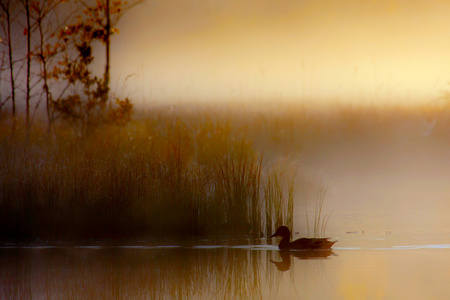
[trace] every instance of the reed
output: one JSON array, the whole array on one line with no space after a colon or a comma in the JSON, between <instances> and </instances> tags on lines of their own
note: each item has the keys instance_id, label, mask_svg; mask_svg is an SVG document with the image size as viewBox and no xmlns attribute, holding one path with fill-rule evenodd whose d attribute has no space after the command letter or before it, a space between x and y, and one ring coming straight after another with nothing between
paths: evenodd
<instances>
[{"instance_id":1,"label":"reed","mask_svg":"<svg viewBox=\"0 0 450 300\"><path fill-rule=\"evenodd\" d=\"M35 133L30 141L16 133L14 137L4 136L0 150L1 169L0 194L0 239L4 241L40 241L115 238L131 238L146 235L191 236L201 235L206 236L237 234L261 236L264 222L263 201L276 201L262 198L260 194L263 168L263 155L256 151L244 134L231 134L226 123L220 123L207 117L193 121L188 114L184 119L177 117L161 120L159 116L121 128L109 127L101 128L85 137L79 137L73 131L60 129L52 143L48 143L46 136Z\"/></svg>"},{"instance_id":2,"label":"reed","mask_svg":"<svg viewBox=\"0 0 450 300\"><path fill-rule=\"evenodd\" d=\"M285 188L285 184L286 180L283 173L280 169L279 165L275 165L268 174L264 185L266 225L266 232L272 232L277 228L284 225L292 229L293 223L293 209L295 189L295 178L290 178L287 184L287 188Z\"/></svg>"},{"instance_id":3,"label":"reed","mask_svg":"<svg viewBox=\"0 0 450 300\"><path fill-rule=\"evenodd\" d=\"M238 142L230 153L227 151L225 156L217 161L220 176L219 181L220 193L217 194L219 203L225 208L225 213L222 217L222 221L224 225L231 225L235 233L242 232L242 228L246 232L251 231L259 234L261 231L261 207L259 194L262 165L262 157L257 154L253 154L246 144L244 140ZM230 224L230 220L239 221L238 223L234 222Z\"/></svg>"},{"instance_id":4,"label":"reed","mask_svg":"<svg viewBox=\"0 0 450 300\"><path fill-rule=\"evenodd\" d=\"M320 186L318 192L315 204L314 217L313 235L315 238L322 237L326 237L326 230L329 219L333 213L327 214L323 214L323 207L328 188L328 184L325 186ZM305 216L308 235L309 237L310 231L309 218L307 205L305 201Z\"/></svg>"},{"instance_id":5,"label":"reed","mask_svg":"<svg viewBox=\"0 0 450 300\"><path fill-rule=\"evenodd\" d=\"M92 298L99 299L165 299L169 298L184 299L260 299L272 281L267 284L267 273L263 263L267 251L251 251L239 249L191 249L187 248L163 249L127 249L121 248L85 249L43 249L39 251L11 249L1 252L0 259L2 266L0 270L0 299L12 299L35 298L38 294L46 294L49 298L66 299ZM51 269L51 276L35 276L34 274L45 274Z\"/></svg>"},{"instance_id":6,"label":"reed","mask_svg":"<svg viewBox=\"0 0 450 300\"><path fill-rule=\"evenodd\" d=\"M10 119L0 115L0 240L36 240L110 238L121 238L148 235L208 236L239 233L257 236L271 232L279 224L292 224L293 201L295 192L294 179L273 162L281 158L319 159L330 152L345 151L349 145L382 146L385 152L401 142L412 149L426 139L427 143L441 147L450 147L448 129L450 117L447 111L440 108L394 108L335 107L324 110L288 105L258 109L243 105L232 107L155 107L150 111L135 114L135 120L122 127L107 126L99 127L86 136L78 136L75 130L63 123L55 124L53 136L46 135L46 124L35 123L29 136L19 120L12 136ZM313 230L315 235L323 235L330 217L321 211L326 193L322 191L318 196ZM427 138L420 134L425 110L428 119L440 117L433 131ZM291 159L287 165L299 165Z\"/></svg>"}]
</instances>

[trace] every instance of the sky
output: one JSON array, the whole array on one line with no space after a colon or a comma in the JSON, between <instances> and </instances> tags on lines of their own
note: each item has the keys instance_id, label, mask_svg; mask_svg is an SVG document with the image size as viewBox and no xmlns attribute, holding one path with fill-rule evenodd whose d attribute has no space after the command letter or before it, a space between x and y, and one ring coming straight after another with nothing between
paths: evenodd
<instances>
[{"instance_id":1,"label":"sky","mask_svg":"<svg viewBox=\"0 0 450 300\"><path fill-rule=\"evenodd\" d=\"M121 33L112 38L112 76L118 93L127 95L145 103L155 101L230 101L259 100L307 102L397 103L406 104L436 101L448 88L450 74L450 1L428 0L263 0L147 0L126 13L117 26Z\"/></svg>"}]
</instances>

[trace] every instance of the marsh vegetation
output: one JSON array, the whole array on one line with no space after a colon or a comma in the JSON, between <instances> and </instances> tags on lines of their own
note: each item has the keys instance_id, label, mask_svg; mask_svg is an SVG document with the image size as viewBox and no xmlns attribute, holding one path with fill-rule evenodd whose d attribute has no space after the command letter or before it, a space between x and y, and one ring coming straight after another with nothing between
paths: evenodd
<instances>
[{"instance_id":1,"label":"marsh vegetation","mask_svg":"<svg viewBox=\"0 0 450 300\"><path fill-rule=\"evenodd\" d=\"M114 238L130 238L142 236L207 236L232 235L263 236L281 224L293 225L294 197L297 210L302 210L306 200L295 196L297 190L311 183L303 171L305 165L347 145L359 145L363 142L366 147L393 147L399 139L412 145L423 142L425 138L433 143L448 143L446 127L449 116L436 109L439 120L431 136L424 137L420 131L424 118L424 108L391 109L339 107L333 110L308 110L304 107L286 105L265 111L243 105L239 107L156 107L146 112L137 113L133 121L123 126L106 125L95 128L87 134L80 136L77 130L63 122L49 136L44 126L35 125L30 135L18 127L13 135L9 132L10 120L6 117L1 118L0 171L0 236L3 241L37 241ZM317 202L307 204L315 208L315 215L309 215L311 234L323 236L330 212L321 211L327 188L321 187ZM434 112L428 108L429 115Z\"/></svg>"}]
</instances>

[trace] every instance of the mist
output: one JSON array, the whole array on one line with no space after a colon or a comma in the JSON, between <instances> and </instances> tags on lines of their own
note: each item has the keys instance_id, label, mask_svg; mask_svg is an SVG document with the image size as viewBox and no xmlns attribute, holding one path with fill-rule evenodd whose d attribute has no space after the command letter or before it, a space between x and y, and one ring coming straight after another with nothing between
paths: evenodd
<instances>
[{"instance_id":1,"label":"mist","mask_svg":"<svg viewBox=\"0 0 450 300\"><path fill-rule=\"evenodd\" d=\"M113 38L112 64L113 76L121 92L126 92L140 103L186 101L224 102L234 100L261 100L312 103L357 103L384 104L393 102L402 104L427 103L439 97L447 88L449 62L446 56L450 49L449 34L450 22L446 14L450 4L442 1L285 1L274 3L267 1L172 1L147 1L124 16L119 25L121 33Z\"/></svg>"}]
</instances>

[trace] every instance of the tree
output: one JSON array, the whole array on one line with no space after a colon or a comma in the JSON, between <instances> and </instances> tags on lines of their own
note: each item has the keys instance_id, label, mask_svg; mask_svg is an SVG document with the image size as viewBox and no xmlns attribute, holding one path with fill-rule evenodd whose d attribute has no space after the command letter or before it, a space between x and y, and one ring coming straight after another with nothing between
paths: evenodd
<instances>
[{"instance_id":1,"label":"tree","mask_svg":"<svg viewBox=\"0 0 450 300\"><path fill-rule=\"evenodd\" d=\"M106 59L103 80L105 91L105 98L107 98L109 90L110 74L110 36L119 31L115 27L125 12L134 6L142 2L142 0L135 0L134 2L130 3L126 1L116 0L112 0L112 6L110 0L96 0L96 6L88 6L86 2L80 1L86 9L84 12L88 15L90 19L94 20L95 27L103 33L99 37L99 39L105 46L106 53L105 54Z\"/></svg>"},{"instance_id":2,"label":"tree","mask_svg":"<svg viewBox=\"0 0 450 300\"><path fill-rule=\"evenodd\" d=\"M58 34L58 38L61 42L61 47L67 50L64 57L54 69L51 76L55 78L62 78L75 88L82 89L83 95L77 93L53 100L53 108L67 119L82 126L96 125L102 122L114 122L122 125L131 117L132 105L129 99L116 99L114 106L111 102L109 95L110 53L110 37L119 31L114 27L125 11L141 1L136 1L131 5L120 0L108 1L96 0L94 5L89 5L85 2L81 2L83 7L82 14L78 15L75 23L64 27ZM93 45L97 40L106 46L106 60L104 73L102 78L95 76L89 68L94 59L92 53Z\"/></svg>"},{"instance_id":3,"label":"tree","mask_svg":"<svg viewBox=\"0 0 450 300\"><path fill-rule=\"evenodd\" d=\"M55 18L49 18L57 15L57 6L68 1L66 0L22 0L20 1L0 1L0 18L3 35L0 35L0 42L4 45L2 53L2 67L1 71L9 70L9 74L10 92L6 99L0 99L0 107L11 100L12 114L15 123L17 95L21 95L22 91L25 99L25 117L27 133L29 132L31 125L31 106L32 98L36 100L36 105L35 112L38 107L43 94L46 93L47 103L47 111L50 111L49 90L48 90L46 65L54 53L53 49L44 50L46 37L50 36L49 32L59 30L58 25L59 22L55 22ZM42 87L44 93L35 93L36 87ZM35 73L36 69L43 65L42 72ZM38 61L38 65L34 64L36 57ZM21 71L26 71L25 75L21 74ZM22 82L26 82L24 86L21 86ZM8 68L4 65L8 62ZM23 31L23 35L18 33ZM55 49L59 51L62 49Z\"/></svg>"}]
</instances>

